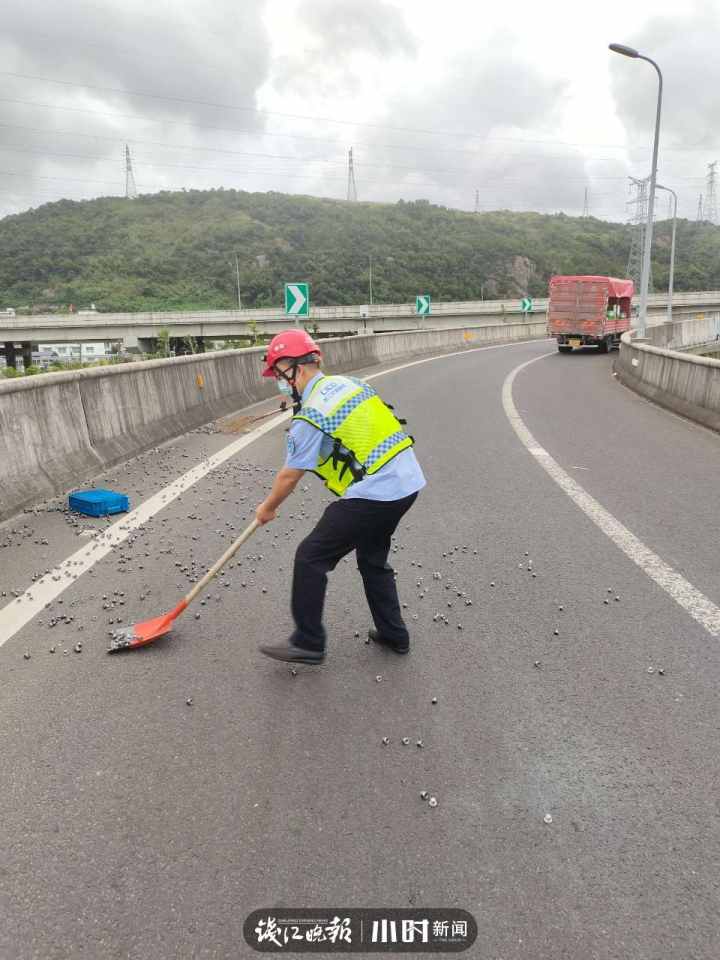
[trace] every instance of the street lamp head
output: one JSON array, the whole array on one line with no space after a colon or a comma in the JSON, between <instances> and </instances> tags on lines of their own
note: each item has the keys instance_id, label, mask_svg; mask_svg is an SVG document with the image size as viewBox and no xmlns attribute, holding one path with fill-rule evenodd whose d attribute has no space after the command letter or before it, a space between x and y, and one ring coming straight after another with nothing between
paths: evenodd
<instances>
[{"instance_id":1,"label":"street lamp head","mask_svg":"<svg viewBox=\"0 0 720 960\"><path fill-rule=\"evenodd\" d=\"M609 49L619 54L632 58L636 58L640 57L639 52L635 49L626 45L613 43L609 45Z\"/></svg>"}]
</instances>

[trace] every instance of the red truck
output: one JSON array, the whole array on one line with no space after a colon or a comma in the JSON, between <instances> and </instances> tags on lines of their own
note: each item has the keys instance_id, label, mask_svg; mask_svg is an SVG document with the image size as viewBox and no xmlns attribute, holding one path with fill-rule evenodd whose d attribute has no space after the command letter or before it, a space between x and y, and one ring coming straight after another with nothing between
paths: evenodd
<instances>
[{"instance_id":1,"label":"red truck","mask_svg":"<svg viewBox=\"0 0 720 960\"><path fill-rule=\"evenodd\" d=\"M560 353L570 352L573 348L596 344L600 352L606 352L613 346L619 346L621 334L631 328L631 304L634 288L631 280L600 276L552 276L549 286L548 322L548 335L556 337Z\"/></svg>"}]
</instances>

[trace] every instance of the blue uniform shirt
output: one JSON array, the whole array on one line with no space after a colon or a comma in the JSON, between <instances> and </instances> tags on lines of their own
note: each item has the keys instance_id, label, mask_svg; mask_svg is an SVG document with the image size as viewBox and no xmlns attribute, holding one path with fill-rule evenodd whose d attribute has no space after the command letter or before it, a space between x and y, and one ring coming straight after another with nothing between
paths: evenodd
<instances>
[{"instance_id":1,"label":"blue uniform shirt","mask_svg":"<svg viewBox=\"0 0 720 960\"><path fill-rule=\"evenodd\" d=\"M401 499L419 491L427 484L412 447L402 451L372 475L352 484L343 495L344 498L358 498L387 501ZM286 466L294 469L314 470L320 457L325 458L332 452L333 441L318 429L304 421L294 421L288 433ZM324 374L318 373L306 386L302 394L302 401L306 402L316 382Z\"/></svg>"}]
</instances>

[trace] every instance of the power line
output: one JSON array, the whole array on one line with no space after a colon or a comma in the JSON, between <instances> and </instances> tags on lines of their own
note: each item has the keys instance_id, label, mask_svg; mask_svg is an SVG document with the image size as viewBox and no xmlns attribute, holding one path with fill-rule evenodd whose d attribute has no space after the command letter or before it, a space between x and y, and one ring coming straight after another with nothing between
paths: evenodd
<instances>
[{"instance_id":1,"label":"power line","mask_svg":"<svg viewBox=\"0 0 720 960\"><path fill-rule=\"evenodd\" d=\"M246 167L238 168L229 168L197 164L150 160L135 159L133 163L134 167L143 166L204 171L212 173L240 173L251 175L258 173L268 173L272 175L311 178L318 174L291 174L280 171L264 170L253 170ZM18 145L0 144L0 151L4 151L64 159L74 159L85 161L115 162L115 157L60 152ZM258 159L266 159L299 162L309 165L318 163L339 165L342 161L319 158L298 157L227 150L216 150L212 148L197 148L234 156ZM463 168L420 168L405 166L369 164L382 169L397 169L406 170L411 173L470 174L471 170ZM506 183L515 185L524 183L523 178L502 176L488 176L482 189L493 190L500 184ZM420 186L437 186L436 182L407 180L401 181L392 181L381 179L370 179L367 183L385 183L391 185ZM605 180L611 182L623 181L626 177L594 177L593 181ZM169 145L147 141L138 141L130 140L129 142L161 147ZM587 178L568 178L566 182L586 182ZM98 137L79 134L96 139L105 139L115 142L115 138Z\"/></svg>"},{"instance_id":2,"label":"power line","mask_svg":"<svg viewBox=\"0 0 720 960\"><path fill-rule=\"evenodd\" d=\"M405 133L419 133L433 136L458 137L469 139L479 139L487 142L529 143L580 147L597 146L620 149L627 149L627 144L610 144L588 143L530 138L511 138L497 137L489 138L485 135L473 132L438 130L408 127L354 120L262 110L257 108L140 91L136 91L99 85L8 71L0 71L0 76L5 76L54 84L96 90L128 96L133 96L186 104L251 113L261 116L273 116L316 123L329 123L389 130Z\"/></svg>"}]
</instances>

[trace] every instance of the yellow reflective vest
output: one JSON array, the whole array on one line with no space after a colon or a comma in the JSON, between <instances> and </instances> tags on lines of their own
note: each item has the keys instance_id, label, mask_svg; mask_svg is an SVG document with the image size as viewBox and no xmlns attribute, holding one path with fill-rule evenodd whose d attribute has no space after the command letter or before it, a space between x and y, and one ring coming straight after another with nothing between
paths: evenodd
<instances>
[{"instance_id":1,"label":"yellow reflective vest","mask_svg":"<svg viewBox=\"0 0 720 960\"><path fill-rule=\"evenodd\" d=\"M395 416L391 409L369 385L355 378L337 375L321 377L312 388L310 395L293 419L306 421L333 440L333 450L326 459L320 458L313 472L323 479L327 488L340 497L352 483L375 473L396 455L414 444L414 439L404 432L401 421Z\"/></svg>"}]
</instances>

